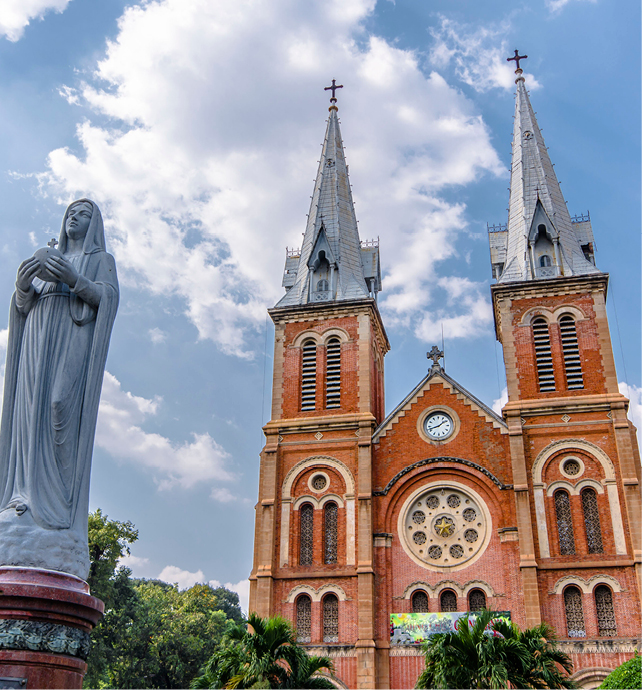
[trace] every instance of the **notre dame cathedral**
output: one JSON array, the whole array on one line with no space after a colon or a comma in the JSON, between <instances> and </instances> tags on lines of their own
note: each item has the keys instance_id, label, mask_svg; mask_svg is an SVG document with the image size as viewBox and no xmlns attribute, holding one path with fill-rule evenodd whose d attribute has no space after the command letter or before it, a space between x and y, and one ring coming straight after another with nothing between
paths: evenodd
<instances>
[{"instance_id":1,"label":"notre dame cathedral","mask_svg":"<svg viewBox=\"0 0 642 690\"><path fill-rule=\"evenodd\" d=\"M595 688L611 670L632 656L641 630L640 594L642 581L640 462L635 429L627 417L628 400L619 393L606 309L608 275L595 266L591 220L570 216L525 87L522 71L518 67L508 223L489 231L495 333L503 348L509 399L499 416L445 372L435 347L429 372L395 408L386 413L384 401L384 358L390 346L377 304L381 275L378 243L360 241L334 97L331 107L302 250L287 254L283 283L286 293L269 313L276 327L271 420L264 428L266 443L261 456L250 608L262 616L280 614L294 623L299 641L313 653L331 656L341 688L413 688L425 660L409 632L391 625L391 620L432 620L487 608L504 612L522 628L545 621L555 628L562 649L571 656L578 684Z\"/></svg>"}]
</instances>

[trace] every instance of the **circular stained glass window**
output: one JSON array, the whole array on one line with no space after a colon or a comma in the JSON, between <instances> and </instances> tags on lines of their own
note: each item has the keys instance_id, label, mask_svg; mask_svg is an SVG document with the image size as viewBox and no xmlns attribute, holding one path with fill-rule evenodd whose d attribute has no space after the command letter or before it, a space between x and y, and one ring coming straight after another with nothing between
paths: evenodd
<instances>
[{"instance_id":1,"label":"circular stained glass window","mask_svg":"<svg viewBox=\"0 0 642 690\"><path fill-rule=\"evenodd\" d=\"M317 491L321 491L325 489L327 484L327 480L325 476L319 474L314 476L311 483L313 488Z\"/></svg>"}]
</instances>

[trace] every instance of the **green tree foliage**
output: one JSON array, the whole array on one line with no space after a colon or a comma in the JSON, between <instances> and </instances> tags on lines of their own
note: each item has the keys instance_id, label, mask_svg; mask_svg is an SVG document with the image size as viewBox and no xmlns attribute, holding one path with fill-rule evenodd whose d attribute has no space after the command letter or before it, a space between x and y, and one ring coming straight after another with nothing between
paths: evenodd
<instances>
[{"instance_id":1,"label":"green tree foliage","mask_svg":"<svg viewBox=\"0 0 642 690\"><path fill-rule=\"evenodd\" d=\"M515 624L498 618L494 620L495 612L481 611L473 622L466 616L458 620L456 632L433 635L424 645L426 668L419 677L416 688L573 688L577 687L568 675L572 670L572 664L568 656L557 649L552 628L545 623L523 631ZM564 669L565 673L559 670L558 665Z\"/></svg>"},{"instance_id":2,"label":"green tree foliage","mask_svg":"<svg viewBox=\"0 0 642 690\"><path fill-rule=\"evenodd\" d=\"M225 589L199 584L180 592L177 586L156 580L133 580L129 568L117 566L118 559L128 552L128 544L135 540L137 533L132 524L111 521L98 510L90 516L89 543L92 562L90 580L91 592L105 601L105 615L92 634L92 644L84 686L90 688L114 687L121 688L185 688L216 649L223 636L229 617L236 621L242 620L242 613L238 603L238 595Z\"/></svg>"},{"instance_id":3,"label":"green tree foliage","mask_svg":"<svg viewBox=\"0 0 642 690\"><path fill-rule=\"evenodd\" d=\"M636 651L634 657L621 665L609 674L600 686L600 690L623 689L634 689L639 690L642 686L642 657Z\"/></svg>"},{"instance_id":4,"label":"green tree foliage","mask_svg":"<svg viewBox=\"0 0 642 690\"><path fill-rule=\"evenodd\" d=\"M227 688L232 690L239 688L334 688L329 679L318 674L325 671L331 673L333 669L331 660L327 657L309 656L305 650L297 644L294 630L289 622L279 616L263 619L252 613L248 621L249 627L242 624L233 625L227 631L222 644L209 660L198 677L191 684L191 688Z\"/></svg>"}]
</instances>

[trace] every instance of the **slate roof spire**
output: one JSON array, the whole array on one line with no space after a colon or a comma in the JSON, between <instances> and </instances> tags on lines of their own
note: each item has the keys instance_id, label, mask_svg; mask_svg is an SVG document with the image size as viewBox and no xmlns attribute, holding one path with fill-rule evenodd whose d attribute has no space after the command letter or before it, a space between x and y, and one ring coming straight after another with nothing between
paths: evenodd
<instances>
[{"instance_id":1,"label":"slate roof spire","mask_svg":"<svg viewBox=\"0 0 642 690\"><path fill-rule=\"evenodd\" d=\"M283 285L287 290L286 295L277 303L276 308L314 303L374 298L381 287L378 243L365 243L361 246L338 118L335 93L333 89L326 132L301 251L287 251Z\"/></svg>"},{"instance_id":2,"label":"slate roof spire","mask_svg":"<svg viewBox=\"0 0 642 690\"><path fill-rule=\"evenodd\" d=\"M577 222L570 216L525 86L522 68L515 69L516 96L512 156L508 226L499 233L493 228L490 235L491 259L495 276L499 283L599 273L593 262L593 238L590 223Z\"/></svg>"}]
</instances>

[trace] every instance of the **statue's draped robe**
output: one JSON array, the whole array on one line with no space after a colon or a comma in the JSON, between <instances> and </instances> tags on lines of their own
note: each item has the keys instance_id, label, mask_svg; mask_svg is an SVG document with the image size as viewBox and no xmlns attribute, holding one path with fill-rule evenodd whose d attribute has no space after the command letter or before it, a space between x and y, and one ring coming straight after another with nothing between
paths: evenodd
<instances>
[{"instance_id":1,"label":"statue's draped robe","mask_svg":"<svg viewBox=\"0 0 642 690\"><path fill-rule=\"evenodd\" d=\"M44 283L36 278L33 288L27 293L17 290L11 301L8 345L0 439L0 514L24 504L38 527L47 530L72 530L80 543L86 544L89 484L92 453L102 380L111 331L118 304L118 285L114 260L105 250L102 222L98 208L92 204L94 210L81 255L64 257L74 265L80 276L72 291L64 283ZM100 297L97 308L90 306L82 297L91 295ZM60 243L63 254L66 247L65 215Z\"/></svg>"}]
</instances>

